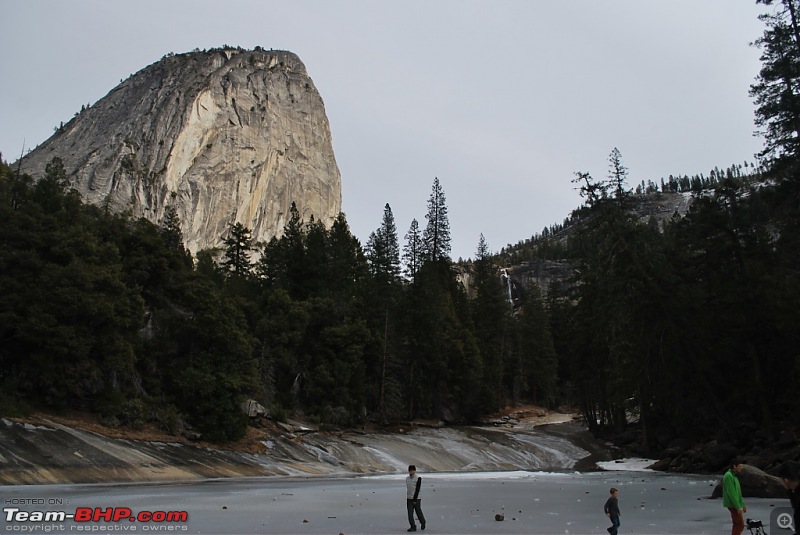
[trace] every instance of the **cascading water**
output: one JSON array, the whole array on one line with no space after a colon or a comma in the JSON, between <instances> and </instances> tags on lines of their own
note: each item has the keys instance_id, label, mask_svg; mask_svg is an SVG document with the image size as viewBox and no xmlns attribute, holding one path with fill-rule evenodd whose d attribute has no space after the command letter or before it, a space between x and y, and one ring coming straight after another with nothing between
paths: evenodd
<instances>
[{"instance_id":1,"label":"cascading water","mask_svg":"<svg viewBox=\"0 0 800 535\"><path fill-rule=\"evenodd\" d=\"M506 269L502 269L501 272L501 280L506 290L508 302L513 305L514 303L512 292L512 285L511 278L508 273Z\"/></svg>"}]
</instances>

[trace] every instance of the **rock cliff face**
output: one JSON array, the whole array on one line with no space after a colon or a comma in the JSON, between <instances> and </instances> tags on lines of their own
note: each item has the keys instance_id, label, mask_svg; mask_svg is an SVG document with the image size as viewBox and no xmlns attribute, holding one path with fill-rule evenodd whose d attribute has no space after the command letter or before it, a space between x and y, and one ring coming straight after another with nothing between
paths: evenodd
<instances>
[{"instance_id":1,"label":"rock cliff face","mask_svg":"<svg viewBox=\"0 0 800 535\"><path fill-rule=\"evenodd\" d=\"M239 222L251 229L254 240L264 241L281 234L293 201L306 221L312 216L329 226L341 209L341 177L334 156L329 125L322 100L299 57L290 52L224 48L169 56L131 76L97 103L83 110L40 146L22 159L22 170L38 178L54 155L62 158L72 184L88 203L103 205L117 211L126 210L160 224L167 206L174 205L180 217L186 246L192 252L220 244L229 223Z\"/></svg>"}]
</instances>

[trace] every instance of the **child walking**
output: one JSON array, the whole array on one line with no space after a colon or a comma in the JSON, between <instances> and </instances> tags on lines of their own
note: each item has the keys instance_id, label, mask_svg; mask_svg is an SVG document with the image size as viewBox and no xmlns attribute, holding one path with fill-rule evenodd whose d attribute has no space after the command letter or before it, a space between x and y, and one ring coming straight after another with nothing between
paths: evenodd
<instances>
[{"instance_id":1,"label":"child walking","mask_svg":"<svg viewBox=\"0 0 800 535\"><path fill-rule=\"evenodd\" d=\"M604 513L610 518L612 525L606 530L612 535L618 535L618 529L620 525L620 512L618 502L618 489L612 487L610 490L610 496L604 506Z\"/></svg>"}]
</instances>

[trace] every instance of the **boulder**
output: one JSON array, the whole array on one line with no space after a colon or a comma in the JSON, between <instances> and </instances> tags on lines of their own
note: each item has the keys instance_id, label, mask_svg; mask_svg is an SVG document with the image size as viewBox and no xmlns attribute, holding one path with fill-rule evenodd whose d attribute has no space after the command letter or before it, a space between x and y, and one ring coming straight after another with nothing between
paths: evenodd
<instances>
[{"instance_id":1,"label":"boulder","mask_svg":"<svg viewBox=\"0 0 800 535\"><path fill-rule=\"evenodd\" d=\"M702 450L702 458L710 471L717 471L729 465L729 463L738 453L737 448L731 444L727 443L720 444L716 442L711 442Z\"/></svg>"},{"instance_id":2,"label":"boulder","mask_svg":"<svg viewBox=\"0 0 800 535\"><path fill-rule=\"evenodd\" d=\"M250 399L242 402L241 407L242 412L250 418L256 418L264 416L269 416L267 409L255 400Z\"/></svg>"},{"instance_id":3,"label":"boulder","mask_svg":"<svg viewBox=\"0 0 800 535\"><path fill-rule=\"evenodd\" d=\"M768 474L756 467L749 465L744 465L743 473L738 475L742 489L743 497L772 498L786 498L786 490L779 478ZM712 493L711 499L722 498L722 482L721 478Z\"/></svg>"}]
</instances>

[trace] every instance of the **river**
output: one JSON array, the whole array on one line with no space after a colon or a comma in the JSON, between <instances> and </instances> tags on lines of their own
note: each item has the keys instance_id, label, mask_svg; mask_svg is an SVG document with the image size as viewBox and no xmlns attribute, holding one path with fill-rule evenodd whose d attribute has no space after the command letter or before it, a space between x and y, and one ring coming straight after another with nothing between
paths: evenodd
<instances>
[{"instance_id":1,"label":"river","mask_svg":"<svg viewBox=\"0 0 800 535\"><path fill-rule=\"evenodd\" d=\"M177 473L190 479L155 482L74 484L24 484L0 486L3 503L3 533L96 533L297 534L368 534L403 533L407 530L404 477L407 464L416 464L423 479L422 504L428 521L426 533L443 534L604 534L609 523L601 511L611 486L618 488L622 519L621 533L655 534L722 533L729 531L730 517L719 501L707 499L719 478L714 476L665 474L641 469L645 464L602 462L600 471L595 461L608 459L609 451L574 423L551 426L516 425L511 427L417 428L396 433L311 433L293 438L284 436L268 444L266 453L246 457L251 470L274 475L268 477L196 478L210 461L197 452L165 455L187 447L115 441L68 429L73 442L64 442L65 431L6 425L16 443L40 450L47 439L53 442L51 452L60 444L61 473L74 473L87 467L98 474L140 474L157 469L160 475ZM791 532L777 529L776 517L786 511L786 499L748 499L748 517L763 521L772 535ZM6 466L21 467L25 448L7 445L5 457L15 456L16 465L4 460ZM216 464L243 462L231 454L223 459L214 457ZM162 464L180 461L179 472L164 471ZM38 466L38 472L56 473Z\"/></svg>"},{"instance_id":2,"label":"river","mask_svg":"<svg viewBox=\"0 0 800 535\"><path fill-rule=\"evenodd\" d=\"M402 474L342 478L260 478L226 479L178 483L107 485L48 485L0 487L4 505L3 533L59 532L80 533L147 533L154 532L210 534L381 534L402 533L406 531L405 488ZM569 473L515 471L472 473L420 473L423 479L422 506L427 519L427 534L564 534L605 533L608 522L602 511L610 486L618 487L622 519L621 533L654 534L724 533L729 530L729 516L719 500L706 499L716 481L710 476L673 475L651 472L615 472ZM20 521L19 512L75 513L80 510L85 515L116 513L123 518L116 522L47 521ZM747 516L767 522L784 504L782 500L749 499ZM156 512L187 514L185 522L140 522L127 519ZM502 521L495 520L497 514L505 515Z\"/></svg>"}]
</instances>

